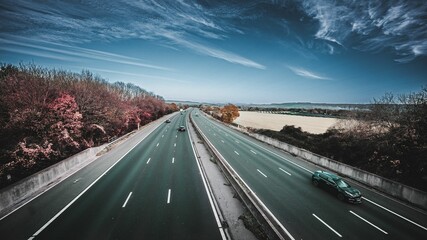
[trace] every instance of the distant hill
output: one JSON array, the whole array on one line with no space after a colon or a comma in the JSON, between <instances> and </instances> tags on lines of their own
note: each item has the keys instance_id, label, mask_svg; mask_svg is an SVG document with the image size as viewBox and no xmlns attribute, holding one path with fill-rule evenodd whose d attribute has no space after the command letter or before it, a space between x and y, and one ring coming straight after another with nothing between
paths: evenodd
<instances>
[{"instance_id":1,"label":"distant hill","mask_svg":"<svg viewBox=\"0 0 427 240\"><path fill-rule=\"evenodd\" d=\"M199 105L202 103L190 101L174 100L167 100L164 102L169 103L174 103L180 105Z\"/></svg>"},{"instance_id":2,"label":"distant hill","mask_svg":"<svg viewBox=\"0 0 427 240\"><path fill-rule=\"evenodd\" d=\"M198 106L202 104L202 105L219 106L223 106L224 104L213 103L199 102L190 101L178 100L165 100L166 103L174 103L178 105L185 105L194 106Z\"/></svg>"},{"instance_id":3,"label":"distant hill","mask_svg":"<svg viewBox=\"0 0 427 240\"><path fill-rule=\"evenodd\" d=\"M339 110L364 110L369 109L370 104L339 104L321 103L299 102L295 102L291 103L282 103L260 104L248 104L240 103L234 104L243 109L246 109L251 107L264 108L292 109L316 109ZM212 103L200 102L177 100L166 100L166 103L174 103L178 105L183 105L196 106L203 105L218 106L222 106L226 104L222 103Z\"/></svg>"},{"instance_id":4,"label":"distant hill","mask_svg":"<svg viewBox=\"0 0 427 240\"><path fill-rule=\"evenodd\" d=\"M318 109L341 110L364 110L369 109L370 104L338 104L320 103L300 102L297 102L293 103L283 103L261 104L241 104L240 106L244 108L254 107L263 108L270 108L291 109Z\"/></svg>"}]
</instances>

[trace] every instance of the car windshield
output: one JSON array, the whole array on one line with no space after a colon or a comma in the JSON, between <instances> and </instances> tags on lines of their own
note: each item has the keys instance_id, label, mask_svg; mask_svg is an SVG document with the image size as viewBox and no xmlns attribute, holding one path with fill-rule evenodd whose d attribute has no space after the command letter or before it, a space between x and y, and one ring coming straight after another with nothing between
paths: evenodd
<instances>
[{"instance_id":1,"label":"car windshield","mask_svg":"<svg viewBox=\"0 0 427 240\"><path fill-rule=\"evenodd\" d=\"M349 185L341 179L337 179L339 180L335 180L336 183L338 187L340 187L344 188L349 187Z\"/></svg>"}]
</instances>

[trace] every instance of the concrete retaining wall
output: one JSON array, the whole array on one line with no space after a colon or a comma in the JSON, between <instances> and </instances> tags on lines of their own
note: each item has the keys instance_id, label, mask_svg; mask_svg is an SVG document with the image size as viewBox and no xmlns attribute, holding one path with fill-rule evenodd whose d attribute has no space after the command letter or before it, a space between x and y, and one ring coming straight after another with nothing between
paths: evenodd
<instances>
[{"instance_id":1,"label":"concrete retaining wall","mask_svg":"<svg viewBox=\"0 0 427 240\"><path fill-rule=\"evenodd\" d=\"M34 196L58 181L62 178L69 175L83 166L89 163L96 158L96 154L103 149L105 145L97 147L90 148L83 151L56 164L49 167L18 182L0 191L0 216L4 209L13 207L29 198Z\"/></svg>"},{"instance_id":2,"label":"concrete retaining wall","mask_svg":"<svg viewBox=\"0 0 427 240\"><path fill-rule=\"evenodd\" d=\"M315 154L308 151L263 135L248 132L244 129L238 128L231 126L233 128L243 132L263 142L267 143L280 149L282 149L306 160L331 170L340 174L372 187L380 191L402 200L413 204L427 210L427 193L411 187L402 184L365 171L328 158L326 157Z\"/></svg>"}]
</instances>

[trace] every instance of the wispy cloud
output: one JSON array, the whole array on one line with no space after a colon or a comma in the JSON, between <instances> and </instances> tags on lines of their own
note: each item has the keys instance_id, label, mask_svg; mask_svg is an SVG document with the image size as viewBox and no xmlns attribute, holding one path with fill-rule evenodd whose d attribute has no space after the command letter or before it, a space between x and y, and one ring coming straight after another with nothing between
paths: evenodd
<instances>
[{"instance_id":1,"label":"wispy cloud","mask_svg":"<svg viewBox=\"0 0 427 240\"><path fill-rule=\"evenodd\" d=\"M396 1L332 1L310 0L302 0L302 7L306 14L319 22L319 27L314 37L343 46L348 46L364 51L379 51L387 48L394 49L396 54L401 56L395 60L402 62L408 62L421 55L427 55L427 24L425 24L425 18L427 10L427 5L422 1L412 1L408 0ZM353 42L356 34L359 41Z\"/></svg>"},{"instance_id":2,"label":"wispy cloud","mask_svg":"<svg viewBox=\"0 0 427 240\"><path fill-rule=\"evenodd\" d=\"M187 48L204 55L224 60L231 63L264 70L265 66L230 51L220 50L212 44L208 47L199 43L203 39L225 40L229 33L242 33L227 20L231 17L239 15L235 12L237 7L217 7L206 8L196 2L190 1L170 1L160 2L151 0L139 1L126 0L103 2L85 2L78 4L56 2L48 4L44 2L29 2L21 0L4 0L5 9L0 10L1 19L0 28L10 29L9 34L13 36L25 36L29 38L68 45L69 43L97 41L112 41L120 39L138 38L157 41L159 45L166 45L165 41L170 41L174 47L179 46ZM133 59L124 59L120 56L104 53L96 52L92 50L75 48L71 49L60 50L50 47L30 45L27 42L25 47L63 54L108 61L109 57L115 62L163 70L164 67L147 64ZM174 41L169 36L182 36L180 41ZM11 39L0 32L0 38ZM31 19L26 22L22 19ZM27 26L30 21L32 26Z\"/></svg>"},{"instance_id":3,"label":"wispy cloud","mask_svg":"<svg viewBox=\"0 0 427 240\"><path fill-rule=\"evenodd\" d=\"M312 38L304 37L304 42L316 42L312 47L309 43L302 47L324 53L334 54L339 53L341 49L356 49L367 51L393 50L397 54L396 61L410 61L418 56L427 55L427 25L425 21L427 6L423 1L413 1L409 0L391 1L370 0L362 1L297 0L268 2L261 0L252 0L244 4L232 1L160 1L149 0L84 1L77 4L73 1L45 1L3 0L0 10L0 36L7 32L11 35L73 45L95 41L116 41L122 39L144 39L154 41L163 46L168 44L170 39L162 33L179 35L187 41L172 42L171 46L176 48L185 47L206 55L244 66L264 69L262 65L251 60L230 49L221 51L215 43L226 40L233 34L243 34L249 28L254 31L265 32L265 25L255 23L269 18L272 23L308 22L312 25L313 20L319 22L315 30L309 29ZM208 48L197 46L209 41ZM269 8L278 11L270 15ZM289 27L286 34L289 34L293 29ZM265 8L267 4L274 5ZM294 21L293 16L299 20Z\"/></svg>"},{"instance_id":4,"label":"wispy cloud","mask_svg":"<svg viewBox=\"0 0 427 240\"><path fill-rule=\"evenodd\" d=\"M77 61L79 60L78 58L63 56L58 56L60 55L44 52L43 52L31 49L24 49L15 47L5 46L0 46L0 48L1 50L15 53L18 53L31 56L43 57L44 58L57 60L69 62Z\"/></svg>"},{"instance_id":5,"label":"wispy cloud","mask_svg":"<svg viewBox=\"0 0 427 240\"><path fill-rule=\"evenodd\" d=\"M256 62L238 55L233 53L205 46L201 44L195 42L191 42L183 39L177 38L176 37L172 39L177 43L198 52L205 55L224 60L231 63L239 64L244 66L249 67L260 69L266 69L266 67Z\"/></svg>"},{"instance_id":6,"label":"wispy cloud","mask_svg":"<svg viewBox=\"0 0 427 240\"><path fill-rule=\"evenodd\" d=\"M43 57L57 59L68 60L77 60L80 58L84 58L111 62L148 68L160 70L172 70L165 67L143 63L138 59L108 52L95 50L67 45L63 44L51 43L45 41L32 43L24 42L29 40L28 39L18 38L14 38L14 41L2 38L0 38L0 43L11 45L18 47L14 47L2 48L5 50L10 52L14 52ZM79 57L77 58L68 58L71 56ZM48 52L43 54L41 51ZM59 45L62 48L58 48ZM33 51L34 49L39 51ZM68 56L67 58L64 56Z\"/></svg>"},{"instance_id":7,"label":"wispy cloud","mask_svg":"<svg viewBox=\"0 0 427 240\"><path fill-rule=\"evenodd\" d=\"M331 78L323 76L320 75L311 71L307 70L303 68L291 66L287 66L289 69L297 75L307 78L311 79L320 80L332 80Z\"/></svg>"},{"instance_id":8,"label":"wispy cloud","mask_svg":"<svg viewBox=\"0 0 427 240\"><path fill-rule=\"evenodd\" d=\"M143 74L127 72L113 70L109 69L95 68L89 67L91 68L75 67L76 68L84 69L94 71L108 73L112 73L122 75L137 77L139 77L150 80L158 80L174 82L185 83L190 83L187 81L179 80L171 78L160 76L155 75Z\"/></svg>"}]
</instances>

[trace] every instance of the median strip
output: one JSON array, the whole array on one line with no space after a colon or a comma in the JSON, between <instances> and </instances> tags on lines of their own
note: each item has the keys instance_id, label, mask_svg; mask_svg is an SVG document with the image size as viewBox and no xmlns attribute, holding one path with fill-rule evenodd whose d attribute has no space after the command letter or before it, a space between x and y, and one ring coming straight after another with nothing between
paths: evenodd
<instances>
[{"instance_id":1,"label":"median strip","mask_svg":"<svg viewBox=\"0 0 427 240\"><path fill-rule=\"evenodd\" d=\"M349 212L351 213L362 220L374 227L385 234L389 234L388 233L372 223L368 221L362 217L350 210Z\"/></svg>"},{"instance_id":2,"label":"median strip","mask_svg":"<svg viewBox=\"0 0 427 240\"><path fill-rule=\"evenodd\" d=\"M196 124L194 124L196 129L201 135L204 140L220 161L218 162L225 168L227 173L239 180L235 182L243 192L243 193L253 205L255 207L255 211L259 212L270 227L273 232L280 238L278 239L284 239L283 234L286 234L287 238L291 240L296 240L283 225L268 208L242 178L215 147L212 143L200 129Z\"/></svg>"},{"instance_id":3,"label":"median strip","mask_svg":"<svg viewBox=\"0 0 427 240\"><path fill-rule=\"evenodd\" d=\"M331 227L325 222L313 213L312 215L322 223L326 226L337 235L340 237L342 237L342 235L340 234L335 230Z\"/></svg>"},{"instance_id":4,"label":"median strip","mask_svg":"<svg viewBox=\"0 0 427 240\"><path fill-rule=\"evenodd\" d=\"M132 194L132 192L130 192L123 205L122 204L122 208L126 207L126 205Z\"/></svg>"},{"instance_id":5,"label":"median strip","mask_svg":"<svg viewBox=\"0 0 427 240\"><path fill-rule=\"evenodd\" d=\"M208 199L215 217L216 222L223 240L228 239L224 230L221 219L223 220L224 219L222 215L220 216L218 215L222 214L218 211L219 207L218 204L213 196L213 193L211 187L207 181L207 177L206 172L203 171L201 165L199 156L194 146L194 140L190 135L190 131L188 131L188 135L196 162L200 173L201 174L201 178L207 194Z\"/></svg>"}]
</instances>

